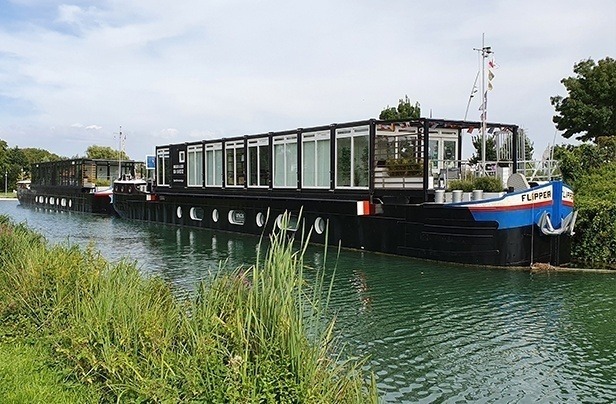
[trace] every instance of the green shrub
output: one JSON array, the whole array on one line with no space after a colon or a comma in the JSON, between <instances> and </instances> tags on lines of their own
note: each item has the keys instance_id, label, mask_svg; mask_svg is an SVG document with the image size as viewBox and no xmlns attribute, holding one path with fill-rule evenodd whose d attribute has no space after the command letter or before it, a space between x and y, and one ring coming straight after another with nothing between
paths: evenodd
<instances>
[{"instance_id":1,"label":"green shrub","mask_svg":"<svg viewBox=\"0 0 616 404\"><path fill-rule=\"evenodd\" d=\"M586 143L576 146L563 146L555 148L555 156L559 161L564 180L573 187L575 194L575 209L579 212L572 241L572 260L579 265L597 267L605 267L616 268L616 178L614 174L616 170L616 137L599 137L596 144Z\"/></svg>"},{"instance_id":2,"label":"green shrub","mask_svg":"<svg viewBox=\"0 0 616 404\"><path fill-rule=\"evenodd\" d=\"M500 179L496 177L486 176L480 177L475 177L473 181L473 185L474 189L480 189L486 192L498 192L503 191L503 185Z\"/></svg>"},{"instance_id":3,"label":"green shrub","mask_svg":"<svg viewBox=\"0 0 616 404\"><path fill-rule=\"evenodd\" d=\"M102 179L97 179L96 182L96 186L103 187L107 187L111 185L111 181L110 180Z\"/></svg>"},{"instance_id":4,"label":"green shrub","mask_svg":"<svg viewBox=\"0 0 616 404\"><path fill-rule=\"evenodd\" d=\"M423 161L419 160L420 161L406 157L402 157L398 158L390 158L386 160L386 166L388 171L388 175L392 177L421 176L423 172Z\"/></svg>"},{"instance_id":5,"label":"green shrub","mask_svg":"<svg viewBox=\"0 0 616 404\"><path fill-rule=\"evenodd\" d=\"M503 187L501 182L498 178L494 177L482 176L484 177L476 177L471 179L457 180L452 180L448 182L448 190L462 190L465 192L470 192L474 190L483 190L487 192L499 192L503 190Z\"/></svg>"},{"instance_id":6,"label":"green shrub","mask_svg":"<svg viewBox=\"0 0 616 404\"><path fill-rule=\"evenodd\" d=\"M466 179L462 180L449 180L447 186L448 190L461 190L465 192L471 192L474 188L475 190L474 185L472 180L470 179Z\"/></svg>"},{"instance_id":7,"label":"green shrub","mask_svg":"<svg viewBox=\"0 0 616 404\"><path fill-rule=\"evenodd\" d=\"M612 161L590 170L584 174L580 175L575 182L575 207L578 211L578 216L575 228L575 234L572 240L572 257L575 262L585 266L616 268L616 180L613 175L616 170L616 161Z\"/></svg>"},{"instance_id":8,"label":"green shrub","mask_svg":"<svg viewBox=\"0 0 616 404\"><path fill-rule=\"evenodd\" d=\"M594 267L605 267L616 269L616 202L586 197L576 198L576 208L578 211L578 215L575 227L575 233L572 240L572 257L574 261L585 266Z\"/></svg>"}]
</instances>

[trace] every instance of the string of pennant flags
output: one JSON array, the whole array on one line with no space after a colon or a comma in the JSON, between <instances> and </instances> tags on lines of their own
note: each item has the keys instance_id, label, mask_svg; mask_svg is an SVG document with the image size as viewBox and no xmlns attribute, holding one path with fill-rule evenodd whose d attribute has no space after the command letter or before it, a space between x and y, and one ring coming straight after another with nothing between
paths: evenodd
<instances>
[{"instance_id":1,"label":"string of pennant flags","mask_svg":"<svg viewBox=\"0 0 616 404\"><path fill-rule=\"evenodd\" d=\"M482 102L479 107L479 111L481 111L480 119L483 121L487 121L487 93L494 88L493 82L495 77L494 70L498 68L498 66L493 58L488 61L488 72L487 77L488 79L487 88L484 93L482 98ZM474 83L473 88L471 92L470 98L473 98L478 91L477 84L477 80L479 76L479 72ZM475 129L471 127L467 130L469 134ZM492 133L492 130L487 132Z\"/></svg>"},{"instance_id":2,"label":"string of pennant flags","mask_svg":"<svg viewBox=\"0 0 616 404\"><path fill-rule=\"evenodd\" d=\"M493 58L488 62L488 77L487 90L484 94L484 101L479 107L480 111L484 109L484 105L486 107L488 106L484 104L487 98L487 91L491 91L494 87L493 82L495 77L494 70L498 68L498 66ZM477 83L479 76L479 71L474 82L470 97L468 98L473 98L478 91Z\"/></svg>"}]
</instances>

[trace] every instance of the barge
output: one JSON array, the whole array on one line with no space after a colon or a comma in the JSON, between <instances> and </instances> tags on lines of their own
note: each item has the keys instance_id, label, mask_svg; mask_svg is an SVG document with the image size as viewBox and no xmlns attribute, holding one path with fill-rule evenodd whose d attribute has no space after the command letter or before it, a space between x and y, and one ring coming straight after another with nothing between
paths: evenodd
<instances>
[{"instance_id":1,"label":"barge","mask_svg":"<svg viewBox=\"0 0 616 404\"><path fill-rule=\"evenodd\" d=\"M108 214L115 214L112 204L113 196L111 184L117 178L135 175L135 162L100 159L77 158L50 162L44 162L33 164L31 168L32 179L18 188L17 196L21 205L61 211L71 211L87 213Z\"/></svg>"},{"instance_id":2,"label":"barge","mask_svg":"<svg viewBox=\"0 0 616 404\"><path fill-rule=\"evenodd\" d=\"M520 142L517 125L421 118L395 121L369 120L222 139L157 146L154 180L119 180L114 183L114 208L122 218L259 235L283 227L291 231L311 230L311 242L440 261L493 266L526 266L539 261L561 266L570 260L570 241L575 221L572 189L550 174L542 182L523 175L530 168L538 169L519 159ZM462 138L482 126L494 136L499 135L509 147L497 162L471 165L462 161ZM493 176L502 181L502 188L492 193L475 190L471 193L453 189L456 180L475 176Z\"/></svg>"}]
</instances>

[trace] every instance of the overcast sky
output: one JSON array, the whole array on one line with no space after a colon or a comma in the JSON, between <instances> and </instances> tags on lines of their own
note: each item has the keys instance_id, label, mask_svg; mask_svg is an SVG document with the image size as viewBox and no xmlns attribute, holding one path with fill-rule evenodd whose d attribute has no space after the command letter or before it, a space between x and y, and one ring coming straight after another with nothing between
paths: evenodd
<instances>
[{"instance_id":1,"label":"overcast sky","mask_svg":"<svg viewBox=\"0 0 616 404\"><path fill-rule=\"evenodd\" d=\"M162 0L115 0L58 2L50 0L0 0L0 138L13 146L43 148L64 156L82 155L91 144L118 147L117 133L121 127L127 136L126 151L134 160L153 153L155 145L258 133L371 118L406 94L421 104L422 116L462 120L478 67L476 48L480 47L483 32L498 65L488 103L490 121L515 123L526 129L539 154L555 137L550 96L567 94L559 80L572 74L573 63L589 58L616 57L616 0L497 1L323 0L302 1ZM468 114L469 120L479 120L479 100L476 96Z\"/></svg>"}]
</instances>

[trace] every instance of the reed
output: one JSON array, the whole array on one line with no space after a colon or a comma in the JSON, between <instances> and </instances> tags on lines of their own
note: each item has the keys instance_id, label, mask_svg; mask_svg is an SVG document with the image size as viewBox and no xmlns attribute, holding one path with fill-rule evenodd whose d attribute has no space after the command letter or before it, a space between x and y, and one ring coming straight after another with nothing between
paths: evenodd
<instances>
[{"instance_id":1,"label":"reed","mask_svg":"<svg viewBox=\"0 0 616 404\"><path fill-rule=\"evenodd\" d=\"M324 271L319 271L305 278L303 260L304 243L296 251L291 237L284 231L271 235L268 247L249 268L221 269L215 277L200 285L196 296L182 300L175 297L165 283L157 278L144 278L133 263L125 262L110 264L91 248L83 249L64 246L48 246L44 239L24 226L13 224L0 216L0 320L29 338L44 340L56 357L58 369L69 369L73 379L101 388L102 394L110 400L180 402L186 401L221 402L377 402L376 385L368 381L362 371L363 361L344 361L334 335L334 323L326 319L328 297L332 289L324 284Z\"/></svg>"}]
</instances>

